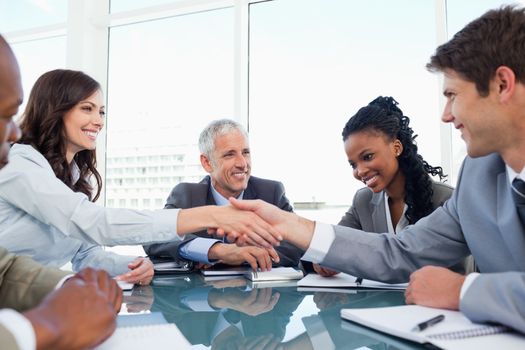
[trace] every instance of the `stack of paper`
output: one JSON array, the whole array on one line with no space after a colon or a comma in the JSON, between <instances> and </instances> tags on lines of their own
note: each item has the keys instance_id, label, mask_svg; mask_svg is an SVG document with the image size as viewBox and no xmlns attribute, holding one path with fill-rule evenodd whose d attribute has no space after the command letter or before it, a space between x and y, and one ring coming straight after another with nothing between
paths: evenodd
<instances>
[{"instance_id":1,"label":"stack of paper","mask_svg":"<svg viewBox=\"0 0 525 350\"><path fill-rule=\"evenodd\" d=\"M149 314L127 315L119 315L117 319L117 328L113 335L95 349L98 350L112 350L116 349L137 350L142 350L150 348L155 348L162 349L166 348L191 349L191 345L181 333L175 324L167 323L161 313L153 313Z\"/></svg>"},{"instance_id":2,"label":"stack of paper","mask_svg":"<svg viewBox=\"0 0 525 350\"><path fill-rule=\"evenodd\" d=\"M263 281L274 281L297 280L303 278L303 272L297 269L290 267L276 267L268 271L248 271L243 276L252 281L258 282Z\"/></svg>"},{"instance_id":3,"label":"stack of paper","mask_svg":"<svg viewBox=\"0 0 525 350\"><path fill-rule=\"evenodd\" d=\"M407 288L408 283L392 284L384 283L372 280L358 278L348 274L342 273L329 277L323 277L317 274L311 274L307 275L297 283L300 291L311 291L322 290L327 291L327 288L353 288L376 289L399 290L403 290ZM341 290L334 289L334 291L339 291ZM325 289L318 289L323 288Z\"/></svg>"}]
</instances>

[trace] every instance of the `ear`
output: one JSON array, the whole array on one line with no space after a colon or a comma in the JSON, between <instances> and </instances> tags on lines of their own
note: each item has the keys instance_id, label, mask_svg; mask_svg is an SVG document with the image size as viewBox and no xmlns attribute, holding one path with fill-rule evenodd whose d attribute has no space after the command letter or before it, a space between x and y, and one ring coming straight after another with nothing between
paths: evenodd
<instances>
[{"instance_id":1,"label":"ear","mask_svg":"<svg viewBox=\"0 0 525 350\"><path fill-rule=\"evenodd\" d=\"M214 170L213 169L211 161L206 155L202 154L200 156L200 161L202 166L206 172L210 173Z\"/></svg>"},{"instance_id":2,"label":"ear","mask_svg":"<svg viewBox=\"0 0 525 350\"><path fill-rule=\"evenodd\" d=\"M506 66L501 66L496 69L495 75L493 80L496 85L499 98L501 102L506 102L510 100L515 91L516 85L516 78L514 73L512 69Z\"/></svg>"},{"instance_id":3,"label":"ear","mask_svg":"<svg viewBox=\"0 0 525 350\"><path fill-rule=\"evenodd\" d=\"M393 141L393 147L394 153L396 156L396 157L400 155L403 151L403 146L402 142L398 139L397 139Z\"/></svg>"}]
</instances>

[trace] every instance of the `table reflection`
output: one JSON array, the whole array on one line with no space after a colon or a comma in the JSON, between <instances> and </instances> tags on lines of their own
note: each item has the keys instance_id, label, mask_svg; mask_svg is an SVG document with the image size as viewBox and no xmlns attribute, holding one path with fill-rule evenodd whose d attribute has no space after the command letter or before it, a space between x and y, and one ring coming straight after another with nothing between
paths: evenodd
<instances>
[{"instance_id":1,"label":"table reflection","mask_svg":"<svg viewBox=\"0 0 525 350\"><path fill-rule=\"evenodd\" d=\"M420 345L393 338L341 319L340 314L341 308L379 307L404 304L403 291L378 291L345 289L340 293L315 290L311 291L298 291L294 283L270 283L254 284L243 278L205 279L198 274L155 277L151 286L136 287L125 299L128 312L158 311L162 312L167 321L175 324L191 344L199 348L222 349L332 349L423 349Z\"/></svg>"}]
</instances>

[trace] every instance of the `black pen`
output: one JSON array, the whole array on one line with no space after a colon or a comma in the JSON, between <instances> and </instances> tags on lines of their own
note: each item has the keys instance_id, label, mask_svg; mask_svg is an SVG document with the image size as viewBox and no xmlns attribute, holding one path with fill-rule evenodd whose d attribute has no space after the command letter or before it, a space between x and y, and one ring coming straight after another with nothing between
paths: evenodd
<instances>
[{"instance_id":1,"label":"black pen","mask_svg":"<svg viewBox=\"0 0 525 350\"><path fill-rule=\"evenodd\" d=\"M434 317L426 321L420 323L415 326L412 330L413 331L418 331L416 332L422 331L427 328L436 324L444 320L445 316L442 314L439 315Z\"/></svg>"}]
</instances>

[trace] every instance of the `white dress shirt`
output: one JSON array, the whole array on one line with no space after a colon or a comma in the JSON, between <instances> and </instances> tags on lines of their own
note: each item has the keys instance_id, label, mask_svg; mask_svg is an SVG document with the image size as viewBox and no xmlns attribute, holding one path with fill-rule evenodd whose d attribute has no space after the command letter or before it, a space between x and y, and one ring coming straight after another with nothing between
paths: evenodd
<instances>
[{"instance_id":1,"label":"white dress shirt","mask_svg":"<svg viewBox=\"0 0 525 350\"><path fill-rule=\"evenodd\" d=\"M127 265L134 257L122 256L103 250L100 244L111 245L133 245L152 242L180 239L177 233L177 222L178 210L137 211L139 210L105 208L90 201L85 194L74 192L56 177L51 167L45 158L30 145L14 144L9 155L10 162L0 171L0 245L19 255L26 255L45 265L59 267L71 260L75 272L88 266L107 270L113 276L128 271Z\"/></svg>"}]
</instances>

